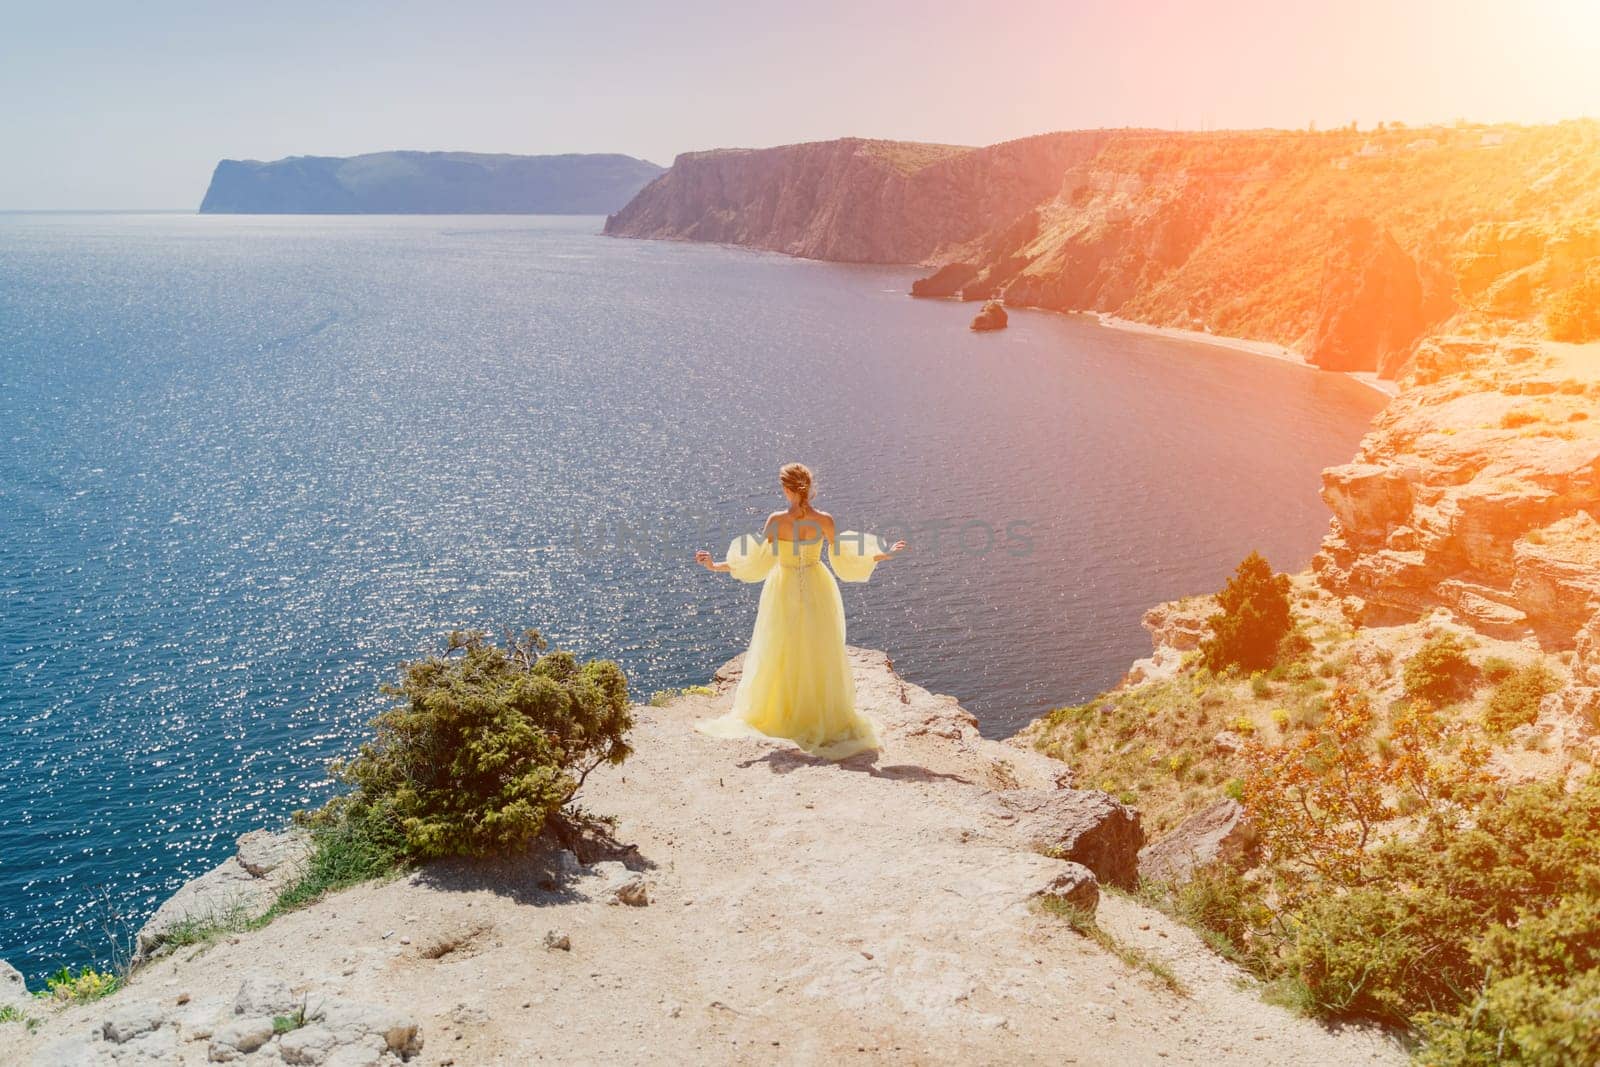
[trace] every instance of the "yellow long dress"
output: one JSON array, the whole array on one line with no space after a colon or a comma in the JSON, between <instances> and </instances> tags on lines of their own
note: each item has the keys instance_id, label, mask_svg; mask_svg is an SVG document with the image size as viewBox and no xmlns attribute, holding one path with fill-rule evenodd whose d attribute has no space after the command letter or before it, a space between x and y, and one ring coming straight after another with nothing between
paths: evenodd
<instances>
[{"instance_id":1,"label":"yellow long dress","mask_svg":"<svg viewBox=\"0 0 1600 1067\"><path fill-rule=\"evenodd\" d=\"M700 731L719 737L760 736L788 739L813 755L836 760L879 747L877 724L856 710L854 684L845 649L846 625L842 598L834 578L860 583L869 579L875 567L873 556L887 550L880 537L848 531L838 534L838 551L830 553L833 574L821 562L824 541L766 540L747 534L731 544L727 559L732 576L745 582L764 582L754 628L730 714L698 724Z\"/></svg>"}]
</instances>

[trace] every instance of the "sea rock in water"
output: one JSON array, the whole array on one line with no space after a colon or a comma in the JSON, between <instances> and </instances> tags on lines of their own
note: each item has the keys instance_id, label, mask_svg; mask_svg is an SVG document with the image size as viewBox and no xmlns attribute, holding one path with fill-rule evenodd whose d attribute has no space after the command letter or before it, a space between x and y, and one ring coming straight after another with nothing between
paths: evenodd
<instances>
[{"instance_id":1,"label":"sea rock in water","mask_svg":"<svg viewBox=\"0 0 1600 1067\"><path fill-rule=\"evenodd\" d=\"M1139 857L1139 873L1141 877L1162 880L1183 880L1196 868L1220 862L1245 870L1259 861L1261 837L1242 806L1234 799L1222 799L1204 808L1185 819L1167 836L1141 850Z\"/></svg>"},{"instance_id":2,"label":"sea rock in water","mask_svg":"<svg viewBox=\"0 0 1600 1067\"><path fill-rule=\"evenodd\" d=\"M973 320L970 328L975 331L990 331L1004 329L1008 323L1008 316L1001 302L997 300L990 300L984 306L977 316Z\"/></svg>"},{"instance_id":3,"label":"sea rock in water","mask_svg":"<svg viewBox=\"0 0 1600 1067\"><path fill-rule=\"evenodd\" d=\"M1138 854L1145 842L1138 812L1100 790L1063 790L1017 789L997 793L990 799L991 812L1004 819L1016 819L1016 831L1025 838L1029 846L1047 855L1081 864L1089 869L1102 882L1125 887L1134 885L1138 877Z\"/></svg>"},{"instance_id":4,"label":"sea rock in water","mask_svg":"<svg viewBox=\"0 0 1600 1067\"><path fill-rule=\"evenodd\" d=\"M1091 915L1096 911L1100 895L1098 881L1091 870L1079 863L1069 862L1064 865L1065 869L1053 877L1036 895L1041 898L1071 906Z\"/></svg>"}]
</instances>

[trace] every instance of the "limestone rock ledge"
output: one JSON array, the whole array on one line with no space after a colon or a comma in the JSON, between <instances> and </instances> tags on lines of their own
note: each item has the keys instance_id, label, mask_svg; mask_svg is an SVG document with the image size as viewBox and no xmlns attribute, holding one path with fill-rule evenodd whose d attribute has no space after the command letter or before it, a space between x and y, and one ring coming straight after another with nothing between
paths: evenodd
<instances>
[{"instance_id":1,"label":"limestone rock ledge","mask_svg":"<svg viewBox=\"0 0 1600 1067\"><path fill-rule=\"evenodd\" d=\"M161 954L173 932L187 926L214 923L228 924L258 918L268 911L281 892L301 876L311 850L307 835L297 830L278 832L256 830L238 837L235 854L218 866L188 882L162 904L138 931L135 964L142 963Z\"/></svg>"},{"instance_id":2,"label":"limestone rock ledge","mask_svg":"<svg viewBox=\"0 0 1600 1067\"><path fill-rule=\"evenodd\" d=\"M1356 624L1380 624L1414 618L1441 607L1485 635L1507 639L1533 637L1546 649L1567 650L1600 605L1600 444L1600 347L1442 336L1422 343L1408 387L1379 415L1354 461L1323 472L1323 496L1335 515L1313 567L1323 587L1346 599L1347 613Z\"/></svg>"},{"instance_id":3,"label":"limestone rock ledge","mask_svg":"<svg viewBox=\"0 0 1600 1067\"><path fill-rule=\"evenodd\" d=\"M168 1003L103 1001L92 1022L38 1049L32 1060L33 1067L91 1067L173 1063L181 1060L185 1046L204 1045L208 1062L245 1062L255 1064L322 1064L331 1067L380 1067L410 1060L424 1047L421 1026L403 1010L331 997L314 988L294 989L281 978L267 974L246 977L231 1001L221 996L182 997Z\"/></svg>"}]
</instances>

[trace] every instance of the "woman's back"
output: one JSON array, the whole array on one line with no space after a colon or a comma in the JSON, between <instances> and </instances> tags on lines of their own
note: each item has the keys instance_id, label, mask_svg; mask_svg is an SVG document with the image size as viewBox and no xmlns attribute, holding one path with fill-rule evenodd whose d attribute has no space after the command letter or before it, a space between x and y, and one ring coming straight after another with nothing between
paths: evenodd
<instances>
[{"instance_id":1,"label":"woman's back","mask_svg":"<svg viewBox=\"0 0 1600 1067\"><path fill-rule=\"evenodd\" d=\"M827 541L831 544L835 538L836 527L833 517L825 512L807 506L797 515L788 510L775 512L770 515L766 523L765 534L768 540L780 540L795 543L803 543Z\"/></svg>"}]
</instances>

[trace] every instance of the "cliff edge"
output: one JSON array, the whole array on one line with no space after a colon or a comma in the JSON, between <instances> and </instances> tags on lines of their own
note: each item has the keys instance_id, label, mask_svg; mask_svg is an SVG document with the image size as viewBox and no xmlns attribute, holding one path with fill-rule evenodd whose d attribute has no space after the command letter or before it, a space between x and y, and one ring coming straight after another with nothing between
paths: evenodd
<instances>
[{"instance_id":1,"label":"cliff edge","mask_svg":"<svg viewBox=\"0 0 1600 1067\"><path fill-rule=\"evenodd\" d=\"M263 928L173 950L138 969L122 992L47 1016L36 1030L0 1028L0 1061L41 1063L250 1063L839 1062L1351 1063L1404 1061L1401 1049L1370 1031L1333 1032L1261 1001L1251 982L1185 928L1094 883L1127 878L1142 839L1136 815L1104 794L1067 788L1059 761L981 736L961 706L900 679L883 653L851 650L861 706L883 724L885 751L835 764L814 760L783 741L718 741L695 732L695 721L727 711L739 663L722 668L710 689L637 711L634 758L597 770L583 792L586 808L617 819L612 835L495 862L434 864L385 882L365 884L279 917ZM1098 924L1140 968L1105 951L1040 902L1052 897L1091 906L1099 895Z\"/></svg>"}]
</instances>

